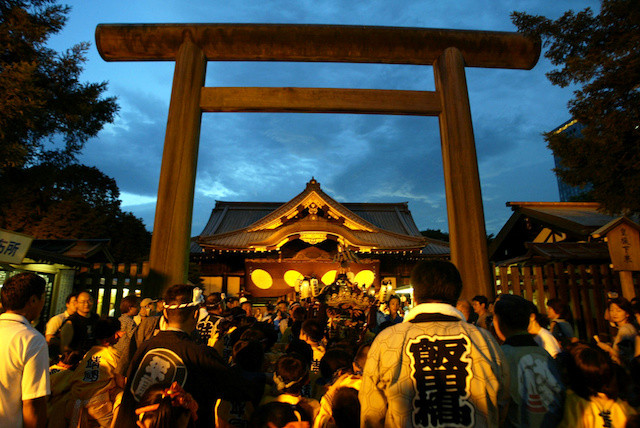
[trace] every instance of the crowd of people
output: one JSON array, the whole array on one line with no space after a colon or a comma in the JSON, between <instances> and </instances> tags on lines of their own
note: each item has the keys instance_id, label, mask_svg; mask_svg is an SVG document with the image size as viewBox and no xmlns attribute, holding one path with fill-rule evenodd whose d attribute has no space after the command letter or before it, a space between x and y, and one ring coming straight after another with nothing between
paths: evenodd
<instances>
[{"instance_id":1,"label":"crowd of people","mask_svg":"<svg viewBox=\"0 0 640 428\"><path fill-rule=\"evenodd\" d=\"M120 301L120 317L100 318L93 310L93 296L85 290L69 295L64 312L49 319L44 335L33 327L44 306L45 280L29 272L8 278L0 292L3 312L0 316L0 427L310 427L498 427L640 427L640 347L638 302L611 295L604 316L616 334L578 340L568 304L560 299L547 299L544 315L535 304L518 295L500 294L494 302L479 294L470 301L460 300L463 284L453 263L431 260L418 263L411 276L412 301L392 295L385 303L366 298L366 307L330 306L313 298L290 302L280 300L257 309L248 299L214 293L205 296L197 286L182 284L171 285L160 299L126 296Z\"/></svg>"}]
</instances>

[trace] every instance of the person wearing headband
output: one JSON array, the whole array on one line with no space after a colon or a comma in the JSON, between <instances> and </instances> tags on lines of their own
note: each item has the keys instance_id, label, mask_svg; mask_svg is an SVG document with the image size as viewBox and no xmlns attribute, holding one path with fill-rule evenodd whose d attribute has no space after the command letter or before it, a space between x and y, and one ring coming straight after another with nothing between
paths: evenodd
<instances>
[{"instance_id":1,"label":"person wearing headband","mask_svg":"<svg viewBox=\"0 0 640 428\"><path fill-rule=\"evenodd\" d=\"M220 328L221 324L224 319L222 315L223 313L221 293L212 293L206 297L204 307L206 315L204 317L200 316L195 329L194 336L196 342L215 348L221 354L223 351L223 344L220 338Z\"/></svg>"},{"instance_id":2,"label":"person wearing headband","mask_svg":"<svg viewBox=\"0 0 640 428\"><path fill-rule=\"evenodd\" d=\"M134 413L144 394L152 385L177 383L186 391L191 394L199 406L195 427L213 427L213 407L217 399L222 397L240 400L252 400L257 392L253 384L238 376L234 376L219 354L212 348L196 343L191 337L197 322L198 311L204 300L201 289L191 285L177 284L166 290L163 314L167 321L166 327L151 338L140 345L131 361L121 407L114 426L121 427L136 427Z\"/></svg>"}]
</instances>

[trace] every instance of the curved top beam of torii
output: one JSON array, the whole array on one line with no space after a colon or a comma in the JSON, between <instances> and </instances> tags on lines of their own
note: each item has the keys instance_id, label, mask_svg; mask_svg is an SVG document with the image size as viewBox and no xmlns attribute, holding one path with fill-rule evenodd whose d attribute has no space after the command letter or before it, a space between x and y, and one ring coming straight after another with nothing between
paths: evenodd
<instances>
[{"instance_id":1,"label":"curved top beam of torii","mask_svg":"<svg viewBox=\"0 0 640 428\"><path fill-rule=\"evenodd\" d=\"M186 281L189 252L189 242L201 117L202 112L217 111L339 112L347 113L430 115L439 117L452 262L459 268L464 285L463 295L468 298L476 294L492 295L481 192L465 72L465 67L532 69L540 55L540 40L526 37L518 33L394 27L266 24L100 24L96 30L96 44L101 55L106 61L175 61L174 79L168 117L150 257L150 273L145 289L157 292L172 284ZM279 61L372 63L433 65L436 92L316 88L204 88L207 61Z\"/></svg>"},{"instance_id":2,"label":"curved top beam of torii","mask_svg":"<svg viewBox=\"0 0 640 428\"><path fill-rule=\"evenodd\" d=\"M372 63L432 65L446 48L453 47L461 51L467 67L503 68L512 69L531 69L537 62L540 52L540 40L528 38L519 33L466 30L367 26L275 24L99 24L96 30L96 45L102 58L107 61L174 61L187 32L209 61L282 61Z\"/></svg>"}]
</instances>

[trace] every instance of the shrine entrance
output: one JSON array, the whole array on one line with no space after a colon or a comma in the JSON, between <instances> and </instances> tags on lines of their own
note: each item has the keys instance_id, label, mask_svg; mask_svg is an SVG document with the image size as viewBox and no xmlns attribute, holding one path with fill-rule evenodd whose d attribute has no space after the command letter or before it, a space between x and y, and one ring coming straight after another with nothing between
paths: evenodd
<instances>
[{"instance_id":1,"label":"shrine entrance","mask_svg":"<svg viewBox=\"0 0 640 428\"><path fill-rule=\"evenodd\" d=\"M452 262L459 268L464 285L463 296L478 294L492 295L481 192L465 72L465 67L531 69L537 62L540 52L540 42L517 33L411 28L317 25L243 24L100 24L96 30L96 46L105 61L176 61L166 132L150 258L150 277L156 294L171 284L186 282L201 116L202 112L284 112L390 114L434 116L439 117ZM419 91L313 88L208 88L204 86L207 61L283 61L368 63L433 65L436 91Z\"/></svg>"}]
</instances>

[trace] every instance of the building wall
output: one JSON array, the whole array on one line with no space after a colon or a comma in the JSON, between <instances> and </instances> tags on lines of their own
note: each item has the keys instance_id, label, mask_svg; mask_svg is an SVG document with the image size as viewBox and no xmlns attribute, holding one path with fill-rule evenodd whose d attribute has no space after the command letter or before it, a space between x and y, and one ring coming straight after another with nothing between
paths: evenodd
<instances>
[{"instance_id":1,"label":"building wall","mask_svg":"<svg viewBox=\"0 0 640 428\"><path fill-rule=\"evenodd\" d=\"M568 202L572 201L572 198L580 195L591 190L592 185L590 184L583 188L571 186L566 183L556 174L560 200L562 202ZM582 138L581 131L585 126L575 121L569 121L557 128L552 132L557 133L561 133L574 138ZM554 155L554 162L556 169L560 169L562 166L560 159Z\"/></svg>"}]
</instances>

